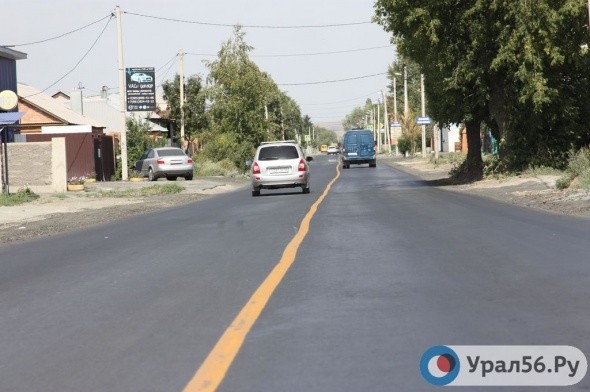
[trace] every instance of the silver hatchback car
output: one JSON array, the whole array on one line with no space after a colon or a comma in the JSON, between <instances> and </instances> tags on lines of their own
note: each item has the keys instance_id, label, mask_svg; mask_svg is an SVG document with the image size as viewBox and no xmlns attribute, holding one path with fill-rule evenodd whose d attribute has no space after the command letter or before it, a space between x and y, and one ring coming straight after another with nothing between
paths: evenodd
<instances>
[{"instance_id":1,"label":"silver hatchback car","mask_svg":"<svg viewBox=\"0 0 590 392\"><path fill-rule=\"evenodd\" d=\"M193 162L191 158L186 155L182 149L173 147L164 147L160 148L153 148L146 151L135 164L135 170L145 176L147 176L150 181L154 181L161 177L165 177L169 180L175 181L179 177L183 177L187 180L193 180Z\"/></svg>"},{"instance_id":2,"label":"silver hatchback car","mask_svg":"<svg viewBox=\"0 0 590 392\"><path fill-rule=\"evenodd\" d=\"M301 148L295 141L278 141L276 142L264 142L257 148L254 159L251 165L252 196L259 196L261 189L273 189L301 187L304 194L310 193L310 172L308 162L312 161L313 157L305 157Z\"/></svg>"}]
</instances>

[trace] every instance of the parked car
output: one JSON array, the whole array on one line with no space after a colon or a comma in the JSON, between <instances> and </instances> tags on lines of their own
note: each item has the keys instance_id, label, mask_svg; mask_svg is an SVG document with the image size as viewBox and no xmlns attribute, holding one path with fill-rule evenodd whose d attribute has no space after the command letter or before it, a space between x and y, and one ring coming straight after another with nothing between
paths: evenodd
<instances>
[{"instance_id":1,"label":"parked car","mask_svg":"<svg viewBox=\"0 0 590 392\"><path fill-rule=\"evenodd\" d=\"M376 161L375 144L372 131L368 130L351 130L346 132L344 136L341 150L342 168L345 169L349 169L351 164L364 164L368 163L370 167L376 167Z\"/></svg>"},{"instance_id":2,"label":"parked car","mask_svg":"<svg viewBox=\"0 0 590 392\"><path fill-rule=\"evenodd\" d=\"M146 151L135 164L135 170L145 176L147 176L150 181L154 181L161 177L165 177L169 180L174 181L179 177L183 177L187 180L192 180L194 168L192 159L186 155L182 149L173 147L164 147L160 148L153 148Z\"/></svg>"},{"instance_id":3,"label":"parked car","mask_svg":"<svg viewBox=\"0 0 590 392\"><path fill-rule=\"evenodd\" d=\"M334 155L339 153L340 152L337 146L329 146L327 150L327 154L330 155Z\"/></svg>"},{"instance_id":4,"label":"parked car","mask_svg":"<svg viewBox=\"0 0 590 392\"><path fill-rule=\"evenodd\" d=\"M264 142L257 148L253 162L249 162L251 166L252 196L259 196L261 189L273 189L301 187L304 194L310 193L310 172L308 163L314 159L311 156L305 157L301 148L295 141L280 141L276 142Z\"/></svg>"},{"instance_id":5,"label":"parked car","mask_svg":"<svg viewBox=\"0 0 590 392\"><path fill-rule=\"evenodd\" d=\"M145 83L152 82L153 80L153 78L151 76L144 73L135 73L131 75L130 79L135 82L141 83Z\"/></svg>"}]
</instances>

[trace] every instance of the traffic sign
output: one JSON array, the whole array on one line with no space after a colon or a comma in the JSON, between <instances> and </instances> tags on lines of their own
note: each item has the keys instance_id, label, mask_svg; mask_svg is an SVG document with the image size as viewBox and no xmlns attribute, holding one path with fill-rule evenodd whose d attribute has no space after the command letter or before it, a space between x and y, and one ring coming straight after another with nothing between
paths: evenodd
<instances>
[{"instance_id":1,"label":"traffic sign","mask_svg":"<svg viewBox=\"0 0 590 392\"><path fill-rule=\"evenodd\" d=\"M398 121L391 121L390 124L390 126L394 127L398 127L401 126L400 122Z\"/></svg>"},{"instance_id":2,"label":"traffic sign","mask_svg":"<svg viewBox=\"0 0 590 392\"><path fill-rule=\"evenodd\" d=\"M418 117L416 120L416 124L419 125L429 125L433 122L432 121L430 117Z\"/></svg>"}]
</instances>

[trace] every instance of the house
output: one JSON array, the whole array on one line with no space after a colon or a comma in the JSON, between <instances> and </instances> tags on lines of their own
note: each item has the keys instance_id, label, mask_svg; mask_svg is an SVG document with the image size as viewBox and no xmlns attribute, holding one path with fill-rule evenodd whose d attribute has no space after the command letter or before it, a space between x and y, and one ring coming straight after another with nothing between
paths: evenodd
<instances>
[{"instance_id":1,"label":"house","mask_svg":"<svg viewBox=\"0 0 590 392\"><path fill-rule=\"evenodd\" d=\"M118 136L120 128L121 115L120 110L120 98L118 94L109 94L108 87L103 86L100 95L85 97L82 89L75 89L70 93L68 102L63 101L70 109L80 114L86 115L99 120L105 125L105 133L114 137L118 140ZM169 138L169 120L161 118L156 112L128 112L127 117L148 122L150 126L149 132L151 137L155 139L165 139Z\"/></svg>"},{"instance_id":2,"label":"house","mask_svg":"<svg viewBox=\"0 0 590 392\"><path fill-rule=\"evenodd\" d=\"M20 120L19 131L15 138L15 142L32 142L49 141L56 137L65 137L66 143L67 177L94 175L100 180L109 180L115 174L115 165L112 138L104 133L105 125L94 119L71 110L54 98L31 86L18 83L18 110L25 113Z\"/></svg>"},{"instance_id":3,"label":"house","mask_svg":"<svg viewBox=\"0 0 590 392\"><path fill-rule=\"evenodd\" d=\"M22 114L17 112L18 98L16 94L17 90L17 83L16 60L27 59L27 54L6 47L0 46L0 141L0 175L2 187L2 192L9 192L8 179L7 154L7 142L12 139L14 128L10 127L18 121Z\"/></svg>"}]
</instances>

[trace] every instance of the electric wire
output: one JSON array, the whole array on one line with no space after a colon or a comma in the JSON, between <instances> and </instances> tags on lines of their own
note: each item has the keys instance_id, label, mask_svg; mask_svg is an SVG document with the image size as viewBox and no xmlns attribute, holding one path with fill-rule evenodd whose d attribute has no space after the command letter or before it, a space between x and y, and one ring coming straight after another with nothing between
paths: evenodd
<instances>
[{"instance_id":1,"label":"electric wire","mask_svg":"<svg viewBox=\"0 0 590 392\"><path fill-rule=\"evenodd\" d=\"M75 33L100 22L107 18L112 18L112 14L110 14L100 19L90 23L84 26L70 31L57 36L37 41L27 43L8 45L3 45L1 46L7 47L11 47L26 46L43 43L53 40L58 39L71 34Z\"/></svg>"},{"instance_id":2,"label":"electric wire","mask_svg":"<svg viewBox=\"0 0 590 392\"><path fill-rule=\"evenodd\" d=\"M347 53L366 51L393 47L393 45L383 45L385 46L380 46L365 48L361 48L345 50L324 52L306 53L284 54L259 54L261 55L252 54L251 57L264 58L269 58L292 57L303 57L312 56L327 55ZM204 53L200 53L188 52L184 54L197 56L216 57L218 54Z\"/></svg>"},{"instance_id":3,"label":"electric wire","mask_svg":"<svg viewBox=\"0 0 590 392\"><path fill-rule=\"evenodd\" d=\"M295 86L314 85L343 82L362 79L378 76L385 75L388 73L384 72L380 73L373 74L354 77L349 78L332 80L320 81L309 82L295 83L277 83L278 86Z\"/></svg>"},{"instance_id":4,"label":"electric wire","mask_svg":"<svg viewBox=\"0 0 590 392\"><path fill-rule=\"evenodd\" d=\"M295 29L318 28L323 28L342 27L359 25L372 24L371 20L361 22L339 23L332 24L312 25L293 25L289 26L271 25L248 25L238 24L242 27L247 28L272 29ZM125 11L123 13L130 15L166 21L201 25L221 27L235 27L237 24L218 23L195 21L148 15Z\"/></svg>"},{"instance_id":5,"label":"electric wire","mask_svg":"<svg viewBox=\"0 0 590 392\"><path fill-rule=\"evenodd\" d=\"M79 65L87 56L94 47L100 38L101 38L113 17L113 15L111 15L104 27L98 36L87 51L84 54L80 60L75 64L73 68L56 81L44 89L37 93L24 97L26 98L40 94L46 91L50 88L54 86L74 71Z\"/></svg>"},{"instance_id":6,"label":"electric wire","mask_svg":"<svg viewBox=\"0 0 590 392\"><path fill-rule=\"evenodd\" d=\"M330 102L320 103L301 103L301 105L310 106L319 106L335 104L353 101L364 98L370 98L370 96L378 93L381 91L374 91L367 94L353 98L349 99Z\"/></svg>"}]
</instances>

